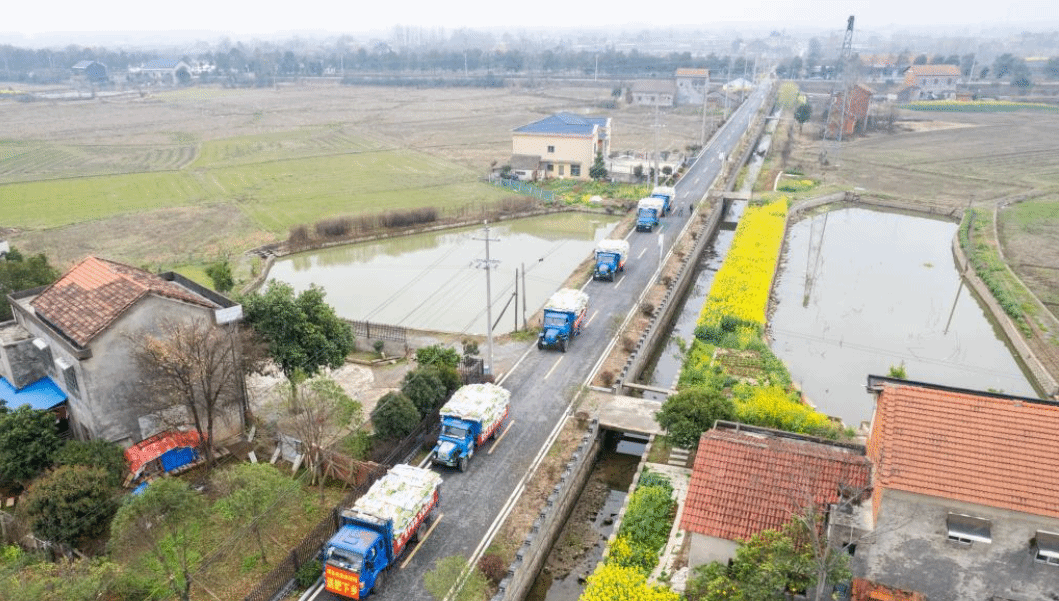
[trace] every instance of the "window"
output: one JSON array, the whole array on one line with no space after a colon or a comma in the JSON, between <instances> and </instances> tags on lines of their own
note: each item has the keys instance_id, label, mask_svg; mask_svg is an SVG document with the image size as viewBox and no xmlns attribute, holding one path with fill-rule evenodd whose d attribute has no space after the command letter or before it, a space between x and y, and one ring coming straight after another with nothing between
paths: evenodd
<instances>
[{"instance_id":1,"label":"window","mask_svg":"<svg viewBox=\"0 0 1059 601\"><path fill-rule=\"evenodd\" d=\"M546 171L551 172L554 170L554 166L552 163L548 163L546 169Z\"/></svg>"},{"instance_id":2,"label":"window","mask_svg":"<svg viewBox=\"0 0 1059 601\"><path fill-rule=\"evenodd\" d=\"M939 81L938 78L934 78L933 82L935 85L938 84Z\"/></svg>"},{"instance_id":3,"label":"window","mask_svg":"<svg viewBox=\"0 0 1059 601\"><path fill-rule=\"evenodd\" d=\"M1048 532L1044 531L1037 531L1035 536L1036 556L1036 561L1055 565L1059 565L1059 533Z\"/></svg>"},{"instance_id":4,"label":"window","mask_svg":"<svg viewBox=\"0 0 1059 601\"><path fill-rule=\"evenodd\" d=\"M555 146L553 145L548 145L547 148L547 152L550 153L554 153L555 151Z\"/></svg>"},{"instance_id":5,"label":"window","mask_svg":"<svg viewBox=\"0 0 1059 601\"><path fill-rule=\"evenodd\" d=\"M973 542L991 543L991 522L986 519L959 514L949 513L947 518L948 540L965 544L969 544Z\"/></svg>"},{"instance_id":6,"label":"window","mask_svg":"<svg viewBox=\"0 0 1059 601\"><path fill-rule=\"evenodd\" d=\"M564 175L565 165L559 165L558 170L558 174L559 176L563 176Z\"/></svg>"},{"instance_id":7,"label":"window","mask_svg":"<svg viewBox=\"0 0 1059 601\"><path fill-rule=\"evenodd\" d=\"M54 362L64 380L66 392L80 398L80 393L75 366L69 363L63 358L59 358Z\"/></svg>"},{"instance_id":8,"label":"window","mask_svg":"<svg viewBox=\"0 0 1059 601\"><path fill-rule=\"evenodd\" d=\"M580 177L581 173L581 168L580 164L572 164L570 167L570 175L574 177Z\"/></svg>"}]
</instances>

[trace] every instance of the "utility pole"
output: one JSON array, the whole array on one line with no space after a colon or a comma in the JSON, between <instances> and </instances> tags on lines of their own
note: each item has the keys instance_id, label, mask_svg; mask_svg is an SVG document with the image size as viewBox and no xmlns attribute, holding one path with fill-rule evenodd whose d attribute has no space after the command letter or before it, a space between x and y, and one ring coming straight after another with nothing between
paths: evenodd
<instances>
[{"instance_id":1,"label":"utility pole","mask_svg":"<svg viewBox=\"0 0 1059 601\"><path fill-rule=\"evenodd\" d=\"M525 263L522 263L521 268L522 278L522 286L523 294L522 298L523 302L522 304L523 316L523 329L526 330L528 329L526 314L527 308L527 300L526 302L527 292L525 278L526 269L525 267Z\"/></svg>"},{"instance_id":2,"label":"utility pole","mask_svg":"<svg viewBox=\"0 0 1059 601\"><path fill-rule=\"evenodd\" d=\"M708 70L704 81L703 92L703 106L702 129L700 146L704 149L707 140L706 127L706 118L708 107L708 96L710 80L709 79Z\"/></svg>"},{"instance_id":3,"label":"utility pole","mask_svg":"<svg viewBox=\"0 0 1059 601\"><path fill-rule=\"evenodd\" d=\"M486 291L487 299L486 303L487 315L487 362L484 368L485 375L492 375L493 330L493 323L491 315L491 283L490 272L494 264L499 262L490 259L489 241L499 241L499 239L489 237L489 231L488 220L483 221L484 227L484 238L472 238L485 242L485 261L479 260L477 267L486 269Z\"/></svg>"}]
</instances>

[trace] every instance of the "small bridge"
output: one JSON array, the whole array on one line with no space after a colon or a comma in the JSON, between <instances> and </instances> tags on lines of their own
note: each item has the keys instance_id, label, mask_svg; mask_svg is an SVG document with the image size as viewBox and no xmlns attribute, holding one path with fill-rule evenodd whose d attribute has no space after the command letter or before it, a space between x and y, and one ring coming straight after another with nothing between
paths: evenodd
<instances>
[{"instance_id":1,"label":"small bridge","mask_svg":"<svg viewBox=\"0 0 1059 601\"><path fill-rule=\"evenodd\" d=\"M648 435L657 435L662 434L663 430L655 420L654 414L660 407L660 403L633 397L606 393L593 390L588 393L587 401L581 406L598 416L600 428L610 430Z\"/></svg>"}]
</instances>

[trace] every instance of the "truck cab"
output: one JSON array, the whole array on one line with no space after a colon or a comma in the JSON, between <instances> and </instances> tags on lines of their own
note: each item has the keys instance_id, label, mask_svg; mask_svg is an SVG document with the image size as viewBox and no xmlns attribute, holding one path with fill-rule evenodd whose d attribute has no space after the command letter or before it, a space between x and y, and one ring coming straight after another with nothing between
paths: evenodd
<instances>
[{"instance_id":1,"label":"truck cab","mask_svg":"<svg viewBox=\"0 0 1059 601\"><path fill-rule=\"evenodd\" d=\"M441 422L441 432L433 453L433 461L453 467L458 467L462 471L466 471L468 462L475 452L476 446L477 430L481 428L479 423L450 416L443 416Z\"/></svg>"},{"instance_id":2,"label":"truck cab","mask_svg":"<svg viewBox=\"0 0 1059 601\"><path fill-rule=\"evenodd\" d=\"M324 569L325 585L328 590L349 598L358 599L365 597L369 592L377 592L381 585L381 573L388 565L383 536L374 531L351 525L345 525L330 540L324 552Z\"/></svg>"},{"instance_id":3,"label":"truck cab","mask_svg":"<svg viewBox=\"0 0 1059 601\"><path fill-rule=\"evenodd\" d=\"M660 219L664 214L665 199L653 197L647 197L640 200L638 204L637 222L636 227L637 231L646 232L650 232L660 224Z\"/></svg>"},{"instance_id":4,"label":"truck cab","mask_svg":"<svg viewBox=\"0 0 1059 601\"><path fill-rule=\"evenodd\" d=\"M540 335L538 343L538 348L558 346L565 353L572 326L573 315L571 313L545 310L543 321L543 330Z\"/></svg>"}]
</instances>

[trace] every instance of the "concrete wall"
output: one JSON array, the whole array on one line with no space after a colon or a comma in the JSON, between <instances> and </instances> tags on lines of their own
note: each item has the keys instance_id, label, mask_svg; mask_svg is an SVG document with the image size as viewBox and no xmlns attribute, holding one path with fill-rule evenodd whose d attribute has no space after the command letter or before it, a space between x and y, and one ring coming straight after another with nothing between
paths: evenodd
<instances>
[{"instance_id":1,"label":"concrete wall","mask_svg":"<svg viewBox=\"0 0 1059 601\"><path fill-rule=\"evenodd\" d=\"M508 569L508 574L500 583L498 592L493 596L492 601L514 601L523 599L532 586L550 551L585 485L601 446L598 423L594 420L561 475L560 480L547 499L545 507L534 522L530 532L516 553L516 559Z\"/></svg>"},{"instance_id":2,"label":"concrete wall","mask_svg":"<svg viewBox=\"0 0 1059 601\"><path fill-rule=\"evenodd\" d=\"M35 345L33 336L16 322L10 321L0 327L0 374L16 389L20 389L41 379L49 374L48 369L52 361L50 350L46 348L41 349Z\"/></svg>"},{"instance_id":3,"label":"concrete wall","mask_svg":"<svg viewBox=\"0 0 1059 601\"><path fill-rule=\"evenodd\" d=\"M688 559L688 565L692 568L714 562L726 563L735 556L739 543L729 540L705 535L689 531L690 541Z\"/></svg>"},{"instance_id":4,"label":"concrete wall","mask_svg":"<svg viewBox=\"0 0 1059 601\"><path fill-rule=\"evenodd\" d=\"M932 601L960 601L998 597L1015 601L1047 599L1059 593L1059 566L1035 562L1035 549L1030 543L1038 530L1059 532L1059 518L1051 518L887 489L883 496L873 533L858 544L852 567L854 574L885 585L923 593ZM947 537L947 516L949 512L964 514L991 520L991 543L976 542L969 544L950 542Z\"/></svg>"}]
</instances>

